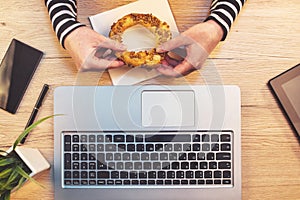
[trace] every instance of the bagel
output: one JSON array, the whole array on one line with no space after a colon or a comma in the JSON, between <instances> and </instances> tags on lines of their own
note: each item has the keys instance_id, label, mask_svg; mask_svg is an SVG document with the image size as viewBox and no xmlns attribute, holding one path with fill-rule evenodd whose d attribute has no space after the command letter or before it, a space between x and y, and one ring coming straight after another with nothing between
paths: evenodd
<instances>
[{"instance_id":1,"label":"bagel","mask_svg":"<svg viewBox=\"0 0 300 200\"><path fill-rule=\"evenodd\" d=\"M132 13L123 17L116 22L111 26L111 30L109 34L110 38L121 43L122 43L122 36L125 30L133 26L137 25L141 25L148 29L155 35L156 39L156 47L165 42L171 39L172 36L169 25L165 22L160 21L159 19L151 14ZM139 52L131 51L117 52L116 55L119 59L123 60L126 64L133 67L144 66L152 68L156 67L164 59L165 53L160 53L156 52L156 48L149 49L151 50L137 51Z\"/></svg>"}]
</instances>

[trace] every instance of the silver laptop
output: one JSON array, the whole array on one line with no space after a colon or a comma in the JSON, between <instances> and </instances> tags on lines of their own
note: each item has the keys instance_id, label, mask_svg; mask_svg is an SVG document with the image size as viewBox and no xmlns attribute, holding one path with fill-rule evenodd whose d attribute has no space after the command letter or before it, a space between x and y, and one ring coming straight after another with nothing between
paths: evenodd
<instances>
[{"instance_id":1,"label":"silver laptop","mask_svg":"<svg viewBox=\"0 0 300 200\"><path fill-rule=\"evenodd\" d=\"M64 114L54 118L54 156L55 200L62 200L173 200L181 200L185 199L194 200L241 199L241 118L240 91L237 86L227 86L221 85L211 86L205 85L201 86L187 85L182 86L149 85L145 86L75 86L59 87L55 89L54 98L54 114Z\"/></svg>"}]
</instances>

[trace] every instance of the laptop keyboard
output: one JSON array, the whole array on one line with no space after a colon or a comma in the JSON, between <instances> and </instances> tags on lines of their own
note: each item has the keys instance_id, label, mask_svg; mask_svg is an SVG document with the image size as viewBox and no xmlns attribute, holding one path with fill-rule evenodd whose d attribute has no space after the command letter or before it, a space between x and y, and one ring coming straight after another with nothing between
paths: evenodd
<instances>
[{"instance_id":1,"label":"laptop keyboard","mask_svg":"<svg viewBox=\"0 0 300 200\"><path fill-rule=\"evenodd\" d=\"M233 183L233 131L185 132L134 132L130 133L116 132L69 132L62 132L62 172L63 176L62 183L63 187L68 188L82 188L86 187L105 188L161 188L176 187L181 188L190 187L232 187Z\"/></svg>"}]
</instances>

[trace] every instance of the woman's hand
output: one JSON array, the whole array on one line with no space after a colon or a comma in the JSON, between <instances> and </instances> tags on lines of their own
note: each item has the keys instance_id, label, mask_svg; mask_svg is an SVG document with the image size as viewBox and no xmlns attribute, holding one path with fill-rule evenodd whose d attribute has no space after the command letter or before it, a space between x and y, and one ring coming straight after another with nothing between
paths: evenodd
<instances>
[{"instance_id":1,"label":"woman's hand","mask_svg":"<svg viewBox=\"0 0 300 200\"><path fill-rule=\"evenodd\" d=\"M109 68L113 68L121 66L125 64L114 56L114 51L122 51L126 50L125 45L112 40L98 33L87 27L79 27L70 33L67 37L65 41L65 46L67 50L74 60L76 66L78 70L82 71L93 70L103 70Z\"/></svg>"},{"instance_id":2,"label":"woman's hand","mask_svg":"<svg viewBox=\"0 0 300 200\"><path fill-rule=\"evenodd\" d=\"M186 53L186 57L182 60L177 60L167 55L161 66L156 69L164 75L169 76L177 77L186 75L195 70L201 68L209 54L210 54L220 41L223 35L223 30L214 20L210 20L203 23L198 24L190 28L177 37L170 40L161 45L157 50L159 52L165 52L170 51L179 47L185 47Z\"/></svg>"}]
</instances>

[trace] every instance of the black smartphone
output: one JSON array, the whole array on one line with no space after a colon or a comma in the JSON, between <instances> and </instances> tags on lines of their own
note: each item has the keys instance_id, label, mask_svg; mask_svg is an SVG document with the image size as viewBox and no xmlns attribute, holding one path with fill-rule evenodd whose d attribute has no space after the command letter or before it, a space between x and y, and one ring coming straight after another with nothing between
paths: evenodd
<instances>
[{"instance_id":1,"label":"black smartphone","mask_svg":"<svg viewBox=\"0 0 300 200\"><path fill-rule=\"evenodd\" d=\"M36 69L40 62L43 55L43 52L24 43L15 39L13 39L10 44L2 61L0 65L0 108L1 108L13 114L15 114L17 110L27 88L31 80Z\"/></svg>"}]
</instances>

